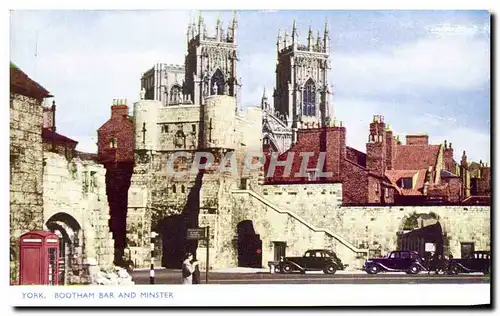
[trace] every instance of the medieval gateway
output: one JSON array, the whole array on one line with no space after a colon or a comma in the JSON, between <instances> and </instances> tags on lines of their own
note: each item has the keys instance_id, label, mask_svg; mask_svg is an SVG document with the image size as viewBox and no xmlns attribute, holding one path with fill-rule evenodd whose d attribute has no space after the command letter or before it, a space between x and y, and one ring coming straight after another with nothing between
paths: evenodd
<instances>
[{"instance_id":1,"label":"medieval gateway","mask_svg":"<svg viewBox=\"0 0 500 316\"><path fill-rule=\"evenodd\" d=\"M429 144L427 135L407 135L404 145L380 116L376 115L367 130L366 154L347 146L345 140L347 129L341 122L331 119L332 86L328 83L329 61L329 31L327 25L315 39L310 29L306 44L299 43L295 21L291 33L277 36L276 86L273 93L274 106L270 105L265 92L260 107L240 108L240 89L242 82L238 75L237 19L233 18L226 33L218 20L214 36L208 36L202 17L188 27L185 66L158 64L143 74L141 100L133 105L133 120L127 116L127 106L117 100L111 112L122 111L121 117L107 122L106 133L100 133L100 154L115 165L133 159L134 165L130 180L127 209L111 210L113 219L126 216L118 230L127 231L124 255L137 266L150 266L150 232L157 232L156 251L163 267L178 267L185 252L192 251L204 265L207 250L205 241L197 242L186 238L188 228L210 226L209 256L210 268L241 266L262 267L284 255L299 255L309 248L326 248L334 250L351 267L360 267L366 257L402 247L423 248L425 242L434 243L438 252L459 256L470 250L490 249L489 167L482 163L469 163L464 151L461 163L454 162L452 144ZM174 161L175 171L190 170L196 153L209 152L217 158L210 168L178 177L169 172L167 162ZM291 159L292 171L299 171L303 155L310 155L305 177L284 176L281 162L290 159L289 153L296 153ZM268 159L262 168L244 172L248 152L263 152ZM239 173L219 172L219 165L229 152L235 155ZM317 162L322 152L326 154L324 169L332 174L328 177L318 177ZM133 138L133 152L116 154L131 144L123 134ZM267 174L273 156L277 171L271 176ZM122 117L133 123L124 131ZM112 143L122 136L124 148ZM112 129L114 120L119 128Z\"/></svg>"}]
</instances>

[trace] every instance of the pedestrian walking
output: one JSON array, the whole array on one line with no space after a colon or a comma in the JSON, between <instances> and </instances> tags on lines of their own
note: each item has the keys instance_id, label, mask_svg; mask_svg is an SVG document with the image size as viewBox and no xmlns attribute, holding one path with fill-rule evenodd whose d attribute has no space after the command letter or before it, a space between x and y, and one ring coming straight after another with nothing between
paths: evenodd
<instances>
[{"instance_id":1,"label":"pedestrian walking","mask_svg":"<svg viewBox=\"0 0 500 316\"><path fill-rule=\"evenodd\" d=\"M182 284L193 284L193 273L198 265L198 261L193 261L193 256L191 253L187 253L183 262L182 267Z\"/></svg>"},{"instance_id":2,"label":"pedestrian walking","mask_svg":"<svg viewBox=\"0 0 500 316\"><path fill-rule=\"evenodd\" d=\"M436 262L436 257L434 252L431 252L429 257L428 258L427 269L428 267L428 274L430 274L430 272L435 270Z\"/></svg>"},{"instance_id":3,"label":"pedestrian walking","mask_svg":"<svg viewBox=\"0 0 500 316\"><path fill-rule=\"evenodd\" d=\"M199 265L197 264L193 273L192 285L193 284L199 284L201 283L201 279L200 274ZM197 261L195 259L193 263Z\"/></svg>"}]
</instances>

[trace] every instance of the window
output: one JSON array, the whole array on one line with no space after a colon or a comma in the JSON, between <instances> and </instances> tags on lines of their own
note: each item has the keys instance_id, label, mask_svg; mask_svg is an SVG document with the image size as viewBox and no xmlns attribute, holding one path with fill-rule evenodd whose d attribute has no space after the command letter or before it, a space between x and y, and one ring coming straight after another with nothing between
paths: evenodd
<instances>
[{"instance_id":1,"label":"window","mask_svg":"<svg viewBox=\"0 0 500 316\"><path fill-rule=\"evenodd\" d=\"M192 124L192 132L195 133L196 133L196 125L194 124Z\"/></svg>"},{"instance_id":2,"label":"window","mask_svg":"<svg viewBox=\"0 0 500 316\"><path fill-rule=\"evenodd\" d=\"M402 178L401 181L401 188L410 189L413 187L413 179L410 177L406 177L408 178Z\"/></svg>"},{"instance_id":3,"label":"window","mask_svg":"<svg viewBox=\"0 0 500 316\"><path fill-rule=\"evenodd\" d=\"M163 133L168 133L169 131L169 125L165 124L163 126L162 124L161 131Z\"/></svg>"},{"instance_id":4,"label":"window","mask_svg":"<svg viewBox=\"0 0 500 316\"><path fill-rule=\"evenodd\" d=\"M185 188L183 184L181 187L181 193L185 193Z\"/></svg>"},{"instance_id":5,"label":"window","mask_svg":"<svg viewBox=\"0 0 500 316\"><path fill-rule=\"evenodd\" d=\"M110 148L117 148L117 138L115 137L111 139L110 144Z\"/></svg>"},{"instance_id":6,"label":"window","mask_svg":"<svg viewBox=\"0 0 500 316\"><path fill-rule=\"evenodd\" d=\"M375 183L375 192L379 192L380 188L380 184L378 183L379 182Z\"/></svg>"},{"instance_id":7,"label":"window","mask_svg":"<svg viewBox=\"0 0 500 316\"><path fill-rule=\"evenodd\" d=\"M386 188L384 189L385 193L385 198L389 198L389 188Z\"/></svg>"},{"instance_id":8,"label":"window","mask_svg":"<svg viewBox=\"0 0 500 316\"><path fill-rule=\"evenodd\" d=\"M398 252L394 252L388 257L391 259L396 259L400 258L400 253Z\"/></svg>"},{"instance_id":9,"label":"window","mask_svg":"<svg viewBox=\"0 0 500 316\"><path fill-rule=\"evenodd\" d=\"M172 192L175 193L176 193L176 187L175 183L172 187Z\"/></svg>"},{"instance_id":10,"label":"window","mask_svg":"<svg viewBox=\"0 0 500 316\"><path fill-rule=\"evenodd\" d=\"M401 255L401 259L408 259L410 258L410 254L407 252L402 252Z\"/></svg>"},{"instance_id":11,"label":"window","mask_svg":"<svg viewBox=\"0 0 500 316\"><path fill-rule=\"evenodd\" d=\"M303 91L302 114L305 116L315 116L316 114L316 91L314 81L310 78L306 83Z\"/></svg>"},{"instance_id":12,"label":"window","mask_svg":"<svg viewBox=\"0 0 500 316\"><path fill-rule=\"evenodd\" d=\"M305 257L311 257L311 252L306 252Z\"/></svg>"}]
</instances>

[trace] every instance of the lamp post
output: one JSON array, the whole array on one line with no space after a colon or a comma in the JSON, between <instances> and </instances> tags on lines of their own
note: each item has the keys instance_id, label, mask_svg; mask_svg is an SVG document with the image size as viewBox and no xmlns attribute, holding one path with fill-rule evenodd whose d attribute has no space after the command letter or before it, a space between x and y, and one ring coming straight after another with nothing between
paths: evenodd
<instances>
[{"instance_id":1,"label":"lamp post","mask_svg":"<svg viewBox=\"0 0 500 316\"><path fill-rule=\"evenodd\" d=\"M154 268L155 252L155 239L158 234L152 230L150 238L151 251L151 255L150 274L150 284L155 284L155 272Z\"/></svg>"}]
</instances>

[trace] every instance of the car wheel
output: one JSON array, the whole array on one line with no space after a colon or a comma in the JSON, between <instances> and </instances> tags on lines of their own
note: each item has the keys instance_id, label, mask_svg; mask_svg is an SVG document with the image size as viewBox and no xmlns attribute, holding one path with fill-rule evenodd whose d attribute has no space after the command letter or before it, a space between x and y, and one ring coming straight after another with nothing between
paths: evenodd
<instances>
[{"instance_id":1,"label":"car wheel","mask_svg":"<svg viewBox=\"0 0 500 316\"><path fill-rule=\"evenodd\" d=\"M411 266L407 272L409 274L418 274L420 271L420 267L417 265L415 264Z\"/></svg>"},{"instance_id":2,"label":"car wheel","mask_svg":"<svg viewBox=\"0 0 500 316\"><path fill-rule=\"evenodd\" d=\"M367 266L366 272L369 274L378 274L376 273L380 272L380 268L376 265L372 265L368 267Z\"/></svg>"},{"instance_id":3,"label":"car wheel","mask_svg":"<svg viewBox=\"0 0 500 316\"><path fill-rule=\"evenodd\" d=\"M293 269L291 265L287 263L288 264L284 264L282 268L283 273L286 273L287 274L292 272L293 270Z\"/></svg>"},{"instance_id":4,"label":"car wheel","mask_svg":"<svg viewBox=\"0 0 500 316\"><path fill-rule=\"evenodd\" d=\"M459 269L457 265L452 265L449 269L449 273L453 275L457 275L459 273Z\"/></svg>"},{"instance_id":5,"label":"car wheel","mask_svg":"<svg viewBox=\"0 0 500 316\"><path fill-rule=\"evenodd\" d=\"M324 268L323 272L326 274L335 274L335 273L337 269L336 269L335 265L331 264L329 264Z\"/></svg>"}]
</instances>

